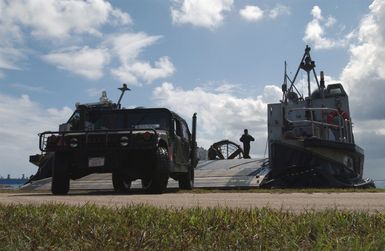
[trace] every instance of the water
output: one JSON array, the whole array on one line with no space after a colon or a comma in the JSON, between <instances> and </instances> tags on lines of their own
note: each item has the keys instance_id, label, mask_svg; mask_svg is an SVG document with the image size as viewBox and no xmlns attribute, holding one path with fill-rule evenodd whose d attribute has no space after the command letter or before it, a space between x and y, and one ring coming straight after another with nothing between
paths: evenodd
<instances>
[{"instance_id":1,"label":"water","mask_svg":"<svg viewBox=\"0 0 385 251\"><path fill-rule=\"evenodd\" d=\"M375 180L376 189L377 188L385 188L385 180Z\"/></svg>"},{"instance_id":2,"label":"water","mask_svg":"<svg viewBox=\"0 0 385 251\"><path fill-rule=\"evenodd\" d=\"M26 181L27 183L27 179L0 179L0 189L17 189L22 186Z\"/></svg>"}]
</instances>

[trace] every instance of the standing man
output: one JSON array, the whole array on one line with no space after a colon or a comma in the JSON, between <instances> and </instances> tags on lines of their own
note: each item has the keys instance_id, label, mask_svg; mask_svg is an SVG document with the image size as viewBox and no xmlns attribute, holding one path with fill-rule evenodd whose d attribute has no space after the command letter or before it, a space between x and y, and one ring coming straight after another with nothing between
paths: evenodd
<instances>
[{"instance_id":1,"label":"standing man","mask_svg":"<svg viewBox=\"0 0 385 251\"><path fill-rule=\"evenodd\" d=\"M254 139L251 135L248 134L248 129L244 129L244 134L241 136L240 141L243 142L244 154L244 158L250 158L249 154L250 150L250 142L255 140Z\"/></svg>"}]
</instances>

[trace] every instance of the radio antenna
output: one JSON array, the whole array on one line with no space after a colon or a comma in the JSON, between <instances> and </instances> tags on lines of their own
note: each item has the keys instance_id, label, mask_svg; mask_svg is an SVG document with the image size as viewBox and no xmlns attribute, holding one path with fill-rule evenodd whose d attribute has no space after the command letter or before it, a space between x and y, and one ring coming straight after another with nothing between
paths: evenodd
<instances>
[{"instance_id":1,"label":"radio antenna","mask_svg":"<svg viewBox=\"0 0 385 251\"><path fill-rule=\"evenodd\" d=\"M118 100L117 105L120 110L121 107L121 101L123 96L125 92L126 91L130 91L131 89L127 87L127 84L123 83L123 86L119 88L118 88L121 92L121 94Z\"/></svg>"}]
</instances>

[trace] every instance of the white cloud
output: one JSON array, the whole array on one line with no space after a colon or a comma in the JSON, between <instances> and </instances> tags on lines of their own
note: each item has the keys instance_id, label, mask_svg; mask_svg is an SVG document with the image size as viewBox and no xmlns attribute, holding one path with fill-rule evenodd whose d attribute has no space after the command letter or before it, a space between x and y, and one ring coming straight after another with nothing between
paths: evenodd
<instances>
[{"instance_id":1,"label":"white cloud","mask_svg":"<svg viewBox=\"0 0 385 251\"><path fill-rule=\"evenodd\" d=\"M313 18L307 25L305 30L305 34L303 40L307 43L311 43L315 49L328 49L338 47L343 47L347 45L350 38L352 38L352 32L339 39L335 39L327 38L325 30L331 27L336 23L336 19L330 16L326 20L322 15L322 11L319 6L314 6L311 11Z\"/></svg>"},{"instance_id":2,"label":"white cloud","mask_svg":"<svg viewBox=\"0 0 385 251\"><path fill-rule=\"evenodd\" d=\"M248 128L250 132L256 139L251 150L255 153L262 155L265 147L267 131L266 130L266 114L267 110L266 101L280 102L277 100L271 100L276 97L281 93L280 87L270 86L265 87L264 94L258 97L240 98L227 93L221 93L211 92L201 87L197 87L191 90L184 90L176 87L170 83L163 83L162 85L154 89L153 96L155 100L159 105L167 107L175 111L186 118L190 118L194 112L198 112L198 144L207 148L213 143L222 139L227 138L239 143L239 138L245 128Z\"/></svg>"},{"instance_id":3,"label":"white cloud","mask_svg":"<svg viewBox=\"0 0 385 251\"><path fill-rule=\"evenodd\" d=\"M37 169L28 163L28 155L39 153L37 132L38 133L44 130L58 130L58 125L65 122L69 117L72 111L69 107L64 107L60 110L52 108L43 108L38 103L34 102L26 95L22 95L18 97L5 95L0 93L0 122L0 139L1 137L0 146L1 172L0 175L5 176L10 173L13 176L18 176L22 173L29 175L36 172Z\"/></svg>"},{"instance_id":4,"label":"white cloud","mask_svg":"<svg viewBox=\"0 0 385 251\"><path fill-rule=\"evenodd\" d=\"M9 47L0 47L0 69L11 70L20 70L20 68L17 64L17 63L20 59L24 58L22 51Z\"/></svg>"},{"instance_id":5,"label":"white cloud","mask_svg":"<svg viewBox=\"0 0 385 251\"><path fill-rule=\"evenodd\" d=\"M277 4L274 8L268 11L268 15L270 19L275 19L280 16L285 15L290 15L291 13L290 8L286 6L281 4Z\"/></svg>"},{"instance_id":6,"label":"white cloud","mask_svg":"<svg viewBox=\"0 0 385 251\"><path fill-rule=\"evenodd\" d=\"M106 40L106 44L112 47L112 52L118 57L122 63L129 63L134 61L145 48L153 44L161 38L161 36L150 36L142 32L137 33L130 33L116 34L112 35Z\"/></svg>"},{"instance_id":7,"label":"white cloud","mask_svg":"<svg viewBox=\"0 0 385 251\"><path fill-rule=\"evenodd\" d=\"M385 149L385 100L383 97L383 91L385 88L385 29L383 24L385 23L385 2L375 0L369 7L370 12L361 21L357 33L357 43L350 45L350 58L349 62L344 69L341 75L342 83L349 89L350 99L351 111L355 124L356 141L364 147L367 158L367 162L370 166L366 172L377 175L373 178L380 179L385 179L385 172L383 168L385 164L385 158L382 150Z\"/></svg>"},{"instance_id":8,"label":"white cloud","mask_svg":"<svg viewBox=\"0 0 385 251\"><path fill-rule=\"evenodd\" d=\"M336 23L336 19L335 18L330 16L330 18L329 16L325 24L326 27L331 27Z\"/></svg>"},{"instance_id":9,"label":"white cloud","mask_svg":"<svg viewBox=\"0 0 385 251\"><path fill-rule=\"evenodd\" d=\"M16 35L20 36L20 28L25 27L29 28L33 36L41 38L67 38L72 34L85 34L100 35L100 27L105 24L109 23L130 24L131 20L130 16L118 9L114 9L109 2L103 0L81 1L33 0L14 0L10 1L0 0L1 13L0 18L0 23L4 25L4 29L16 31Z\"/></svg>"},{"instance_id":10,"label":"white cloud","mask_svg":"<svg viewBox=\"0 0 385 251\"><path fill-rule=\"evenodd\" d=\"M227 83L223 83L219 85L220 86L215 87L215 91L219 93L226 93L228 94L233 93L237 88L238 90L238 86L233 84Z\"/></svg>"},{"instance_id":11,"label":"white cloud","mask_svg":"<svg viewBox=\"0 0 385 251\"><path fill-rule=\"evenodd\" d=\"M322 12L319 6L314 6L311 11L311 13L314 19L321 20L323 19L322 14Z\"/></svg>"},{"instance_id":12,"label":"white cloud","mask_svg":"<svg viewBox=\"0 0 385 251\"><path fill-rule=\"evenodd\" d=\"M383 98L382 91L385 87L385 31L383 24L385 21L385 2L381 1L374 1L370 6L370 13L362 19L358 31L358 43L350 45L350 61L344 69L341 76L343 83L348 86L349 91L351 95L351 100L358 116L361 118L372 119L385 119L385 99Z\"/></svg>"},{"instance_id":13,"label":"white cloud","mask_svg":"<svg viewBox=\"0 0 385 251\"><path fill-rule=\"evenodd\" d=\"M149 83L157 79L162 78L166 78L174 73L175 69L172 63L168 57L162 57L157 61L155 62L155 66L153 67L147 62L135 62L131 64L125 64L118 68L112 70L112 74L118 78L123 82L132 84L141 85L142 81Z\"/></svg>"},{"instance_id":14,"label":"white cloud","mask_svg":"<svg viewBox=\"0 0 385 251\"><path fill-rule=\"evenodd\" d=\"M106 49L93 49L86 47L81 48L69 48L65 50L48 54L43 56L43 59L48 62L55 65L58 69L66 70L85 77L91 79L100 79L103 75L103 67L110 61L110 57Z\"/></svg>"},{"instance_id":15,"label":"white cloud","mask_svg":"<svg viewBox=\"0 0 385 251\"><path fill-rule=\"evenodd\" d=\"M245 20L255 22L263 19L264 11L257 6L248 5L239 11L239 13L243 19L244 18Z\"/></svg>"},{"instance_id":16,"label":"white cloud","mask_svg":"<svg viewBox=\"0 0 385 251\"><path fill-rule=\"evenodd\" d=\"M28 92L45 93L49 93L50 91L45 88L46 87L40 86L35 86L27 85L18 83L14 83L9 85L11 86L11 87L19 90L24 92Z\"/></svg>"},{"instance_id":17,"label":"white cloud","mask_svg":"<svg viewBox=\"0 0 385 251\"><path fill-rule=\"evenodd\" d=\"M102 0L75 1L39 0L14 0L10 1L4 0L0 0L0 68L7 70L22 69L19 65L21 60L27 57L21 55L30 53L29 48L24 48L25 38L39 39L40 44L42 39L55 43L49 44L49 47L54 47L57 43L64 44L73 44L74 41L81 41L87 35L96 36L101 37L101 28L107 24L124 26L132 23L130 16L126 13L116 8L113 8L108 1ZM89 70L85 69L85 71L80 70L79 74L93 77ZM69 66L61 65L60 67L68 70ZM83 35L81 38L77 35Z\"/></svg>"},{"instance_id":18,"label":"white cloud","mask_svg":"<svg viewBox=\"0 0 385 251\"><path fill-rule=\"evenodd\" d=\"M277 4L274 8L262 10L261 8L255 5L247 5L242 9L239 12L240 16L247 21L252 22L256 22L260 21L264 19L275 19L283 15L290 15L290 8L286 6L281 4Z\"/></svg>"},{"instance_id":19,"label":"white cloud","mask_svg":"<svg viewBox=\"0 0 385 251\"><path fill-rule=\"evenodd\" d=\"M203 0L174 0L171 8L171 12L172 18L174 24L190 24L194 26L198 26L213 29L219 26L223 21L225 12L229 12L233 5L233 0L209 0L211 1Z\"/></svg>"},{"instance_id":20,"label":"white cloud","mask_svg":"<svg viewBox=\"0 0 385 251\"><path fill-rule=\"evenodd\" d=\"M140 61L138 58L141 52L147 47L153 44L161 38L161 36L150 36L144 33L126 33L120 35L112 36L106 40L106 44L111 45L113 54L119 58L121 65L117 68L111 70L112 75L124 82L128 84L141 85L141 82L149 83L160 78L166 78L174 73L175 69L171 61L168 57L162 57L155 61L153 66L148 62Z\"/></svg>"},{"instance_id":21,"label":"white cloud","mask_svg":"<svg viewBox=\"0 0 385 251\"><path fill-rule=\"evenodd\" d=\"M91 0L83 1L69 0L65 1L49 0L16 0L12 1L0 0L0 69L7 70L22 70L19 64L24 55L30 53L29 48L22 49L26 37L34 39L47 40L54 43L46 43L49 50L53 51L41 56L44 61L54 65L58 68L93 80L103 77L105 68L116 57L121 65L109 71L112 75L129 84L133 84L139 81L149 83L156 79L170 76L175 70L171 60L165 56L151 62L139 59L139 56L144 49L159 40L162 36L150 36L142 32L134 33L101 34L103 26L108 24L123 27L132 23L130 16L119 9L113 8L107 0ZM101 41L98 48L91 48L86 45L82 45L89 35L94 36ZM41 51L35 51L33 55L38 55ZM58 49L58 45L65 48ZM5 76L2 70L1 77Z\"/></svg>"},{"instance_id":22,"label":"white cloud","mask_svg":"<svg viewBox=\"0 0 385 251\"><path fill-rule=\"evenodd\" d=\"M100 79L104 74L104 69L115 57L120 62L120 66L110 70L110 73L121 81L130 84L142 85L140 83L150 83L155 80L161 78L165 78L173 74L175 69L169 57L164 56L160 58L152 64L149 62L140 60L139 56L145 48L153 44L161 38L161 36L150 36L144 33L141 32L137 33L126 33L110 35L101 44L101 48L93 49L86 46L81 48L77 47L66 48L43 56L45 61L54 65L58 68L64 70L80 75L89 79Z\"/></svg>"}]
</instances>

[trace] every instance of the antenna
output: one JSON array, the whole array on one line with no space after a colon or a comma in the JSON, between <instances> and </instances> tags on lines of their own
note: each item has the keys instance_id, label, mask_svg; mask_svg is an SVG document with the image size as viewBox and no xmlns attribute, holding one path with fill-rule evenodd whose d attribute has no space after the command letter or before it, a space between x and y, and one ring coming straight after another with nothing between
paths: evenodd
<instances>
[{"instance_id":1,"label":"antenna","mask_svg":"<svg viewBox=\"0 0 385 251\"><path fill-rule=\"evenodd\" d=\"M122 87L118 88L121 92L121 94L119 98L117 103L117 107L120 109L121 107L121 103L120 105L123 96L125 92L125 91L129 91L132 90L128 88L127 85L128 84L123 83Z\"/></svg>"},{"instance_id":2,"label":"antenna","mask_svg":"<svg viewBox=\"0 0 385 251\"><path fill-rule=\"evenodd\" d=\"M282 89L283 97L282 99L285 103L287 99L286 100L287 86L287 63L285 59L284 64L284 81L282 85Z\"/></svg>"}]
</instances>

